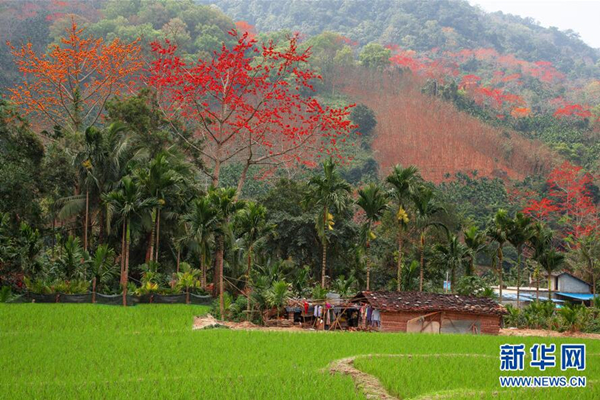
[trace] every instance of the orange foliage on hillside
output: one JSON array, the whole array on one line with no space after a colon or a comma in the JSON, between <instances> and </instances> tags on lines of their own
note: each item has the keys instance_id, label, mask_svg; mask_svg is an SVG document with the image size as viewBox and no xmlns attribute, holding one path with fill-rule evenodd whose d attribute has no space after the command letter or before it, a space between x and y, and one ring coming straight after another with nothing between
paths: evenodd
<instances>
[{"instance_id":1,"label":"orange foliage on hillside","mask_svg":"<svg viewBox=\"0 0 600 400\"><path fill-rule=\"evenodd\" d=\"M344 91L354 101L365 104L375 112L378 123L373 144L375 156L381 167L381 173L386 175L395 164L409 165L413 164L419 167L424 178L436 182L446 180L446 174L477 171L479 176L521 179L530 174L549 170L553 159L552 153L540 143L525 139L518 134L490 126L459 110L452 104L421 93L422 83L411 77L375 75L363 70L358 70L346 75Z\"/></svg>"}]
</instances>

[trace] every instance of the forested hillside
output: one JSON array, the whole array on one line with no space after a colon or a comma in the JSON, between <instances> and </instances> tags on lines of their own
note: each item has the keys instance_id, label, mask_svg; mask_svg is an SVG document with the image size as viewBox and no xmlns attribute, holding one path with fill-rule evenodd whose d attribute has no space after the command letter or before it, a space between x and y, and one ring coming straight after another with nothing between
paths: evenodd
<instances>
[{"instance_id":1,"label":"forested hillside","mask_svg":"<svg viewBox=\"0 0 600 400\"><path fill-rule=\"evenodd\" d=\"M259 31L275 31L285 29L312 36L325 31L338 32L362 46L372 42L397 45L416 51L428 51L436 48L446 51L454 51L462 49L492 48L500 53L510 54L528 61L544 60L553 63L558 69L575 77L600 77L600 51L585 44L575 32L543 28L530 19L499 13L488 14L462 0L381 0L365 1L343 0L310 1L302 0L279 1L257 0L243 1L235 0L201 0L207 4L215 4L235 20L244 20L256 26Z\"/></svg>"},{"instance_id":2,"label":"forested hillside","mask_svg":"<svg viewBox=\"0 0 600 400\"><path fill-rule=\"evenodd\" d=\"M448 271L454 286L462 275L464 294L489 293L488 284L526 284L527 278L564 267L596 280L600 275L598 236L600 225L600 91L599 54L570 32L541 28L528 19L485 13L463 1L233 1L197 2L190 0L22 1L2 0L0 12L0 86L0 284L42 293L87 291L89 286L111 293L147 294L188 291L219 294L222 316L226 292L231 294L233 316L251 307L264 310L267 293L292 287L298 297L324 295L330 287L345 295L365 287L439 291Z\"/></svg>"}]
</instances>

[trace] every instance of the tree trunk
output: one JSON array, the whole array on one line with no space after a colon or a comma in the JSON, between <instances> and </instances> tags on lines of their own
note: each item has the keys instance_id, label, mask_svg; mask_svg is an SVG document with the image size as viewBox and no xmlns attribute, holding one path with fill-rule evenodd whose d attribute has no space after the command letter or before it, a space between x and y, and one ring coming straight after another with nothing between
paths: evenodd
<instances>
[{"instance_id":1,"label":"tree trunk","mask_svg":"<svg viewBox=\"0 0 600 400\"><path fill-rule=\"evenodd\" d=\"M366 260L366 291L370 291L370 272L371 264L369 256L369 249L370 245L367 241L365 252Z\"/></svg>"},{"instance_id":2,"label":"tree trunk","mask_svg":"<svg viewBox=\"0 0 600 400\"><path fill-rule=\"evenodd\" d=\"M520 288L521 280L520 282L521 272L521 268L522 252L522 248L520 245L517 250L518 254L517 265L517 308L521 307L520 306Z\"/></svg>"},{"instance_id":3,"label":"tree trunk","mask_svg":"<svg viewBox=\"0 0 600 400\"><path fill-rule=\"evenodd\" d=\"M537 273L536 276L536 301L539 302L539 273Z\"/></svg>"},{"instance_id":4,"label":"tree trunk","mask_svg":"<svg viewBox=\"0 0 600 400\"><path fill-rule=\"evenodd\" d=\"M245 182L250 164L251 163L247 162L244 167L240 176L237 187L235 198L237 200L240 195L241 195Z\"/></svg>"},{"instance_id":5,"label":"tree trunk","mask_svg":"<svg viewBox=\"0 0 600 400\"><path fill-rule=\"evenodd\" d=\"M159 254L160 234L160 224L161 210L159 207L157 211L156 229L156 233L155 237L156 241L155 247L156 251L154 259L157 263L159 260Z\"/></svg>"},{"instance_id":6,"label":"tree trunk","mask_svg":"<svg viewBox=\"0 0 600 400\"><path fill-rule=\"evenodd\" d=\"M503 290L503 279L502 281L503 275L503 256L502 247L499 247L498 252L499 266L498 264L499 284L499 298L501 305L503 300L502 296Z\"/></svg>"},{"instance_id":7,"label":"tree trunk","mask_svg":"<svg viewBox=\"0 0 600 400\"><path fill-rule=\"evenodd\" d=\"M98 278L94 277L92 283L92 302L93 304L96 303L96 287L97 279Z\"/></svg>"},{"instance_id":8,"label":"tree trunk","mask_svg":"<svg viewBox=\"0 0 600 400\"><path fill-rule=\"evenodd\" d=\"M224 239L222 235L219 235L217 239L217 249L216 258L218 274L219 297L220 313L221 319L224 319L224 292L223 273Z\"/></svg>"},{"instance_id":9,"label":"tree trunk","mask_svg":"<svg viewBox=\"0 0 600 400\"><path fill-rule=\"evenodd\" d=\"M86 189L85 211L84 234L84 250L87 251L88 247L88 235L89 215L89 190L86 186Z\"/></svg>"},{"instance_id":10,"label":"tree trunk","mask_svg":"<svg viewBox=\"0 0 600 400\"><path fill-rule=\"evenodd\" d=\"M125 250L126 229L126 222L124 222L122 228L121 252L120 261L120 282L122 287L123 285L124 280L125 258L125 254L126 248Z\"/></svg>"},{"instance_id":11,"label":"tree trunk","mask_svg":"<svg viewBox=\"0 0 600 400\"><path fill-rule=\"evenodd\" d=\"M401 233L399 233L398 240L398 252L397 273L397 291L401 291L402 289L402 237Z\"/></svg>"},{"instance_id":12,"label":"tree trunk","mask_svg":"<svg viewBox=\"0 0 600 400\"><path fill-rule=\"evenodd\" d=\"M551 273L548 273L547 277L548 283L548 301L551 301L552 295L552 291L551 282L552 284L551 277Z\"/></svg>"},{"instance_id":13,"label":"tree trunk","mask_svg":"<svg viewBox=\"0 0 600 400\"><path fill-rule=\"evenodd\" d=\"M252 254L252 246L250 246L248 250L247 269L246 289L247 293L247 320L250 321L251 303L251 297L250 286L251 282L250 278L251 276Z\"/></svg>"},{"instance_id":14,"label":"tree trunk","mask_svg":"<svg viewBox=\"0 0 600 400\"><path fill-rule=\"evenodd\" d=\"M425 239L424 234L421 235L420 248L420 278L419 291L422 292L423 290L424 270L424 251Z\"/></svg>"},{"instance_id":15,"label":"tree trunk","mask_svg":"<svg viewBox=\"0 0 600 400\"><path fill-rule=\"evenodd\" d=\"M156 226L156 217L158 212L158 208L154 210L153 209L152 218L152 228L150 236L148 245L149 247L147 251L147 256L149 253L149 257L147 257L147 262L155 260L154 259L154 246L155 242Z\"/></svg>"},{"instance_id":16,"label":"tree trunk","mask_svg":"<svg viewBox=\"0 0 600 400\"><path fill-rule=\"evenodd\" d=\"M207 285L207 276L206 265L206 261L205 257L206 253L205 249L203 247L202 252L202 253L200 257L201 277L201 286L203 290L205 290Z\"/></svg>"},{"instance_id":17,"label":"tree trunk","mask_svg":"<svg viewBox=\"0 0 600 400\"><path fill-rule=\"evenodd\" d=\"M327 241L325 237L322 242L322 278L321 285L324 289L326 286L326 270L327 250Z\"/></svg>"},{"instance_id":18,"label":"tree trunk","mask_svg":"<svg viewBox=\"0 0 600 400\"><path fill-rule=\"evenodd\" d=\"M219 147L217 150L215 163L212 176L212 186L216 188L219 184L219 180L220 170L221 163L219 159L220 154Z\"/></svg>"},{"instance_id":19,"label":"tree trunk","mask_svg":"<svg viewBox=\"0 0 600 400\"><path fill-rule=\"evenodd\" d=\"M178 246L177 252L176 267L176 272L179 273L180 271L180 260L181 250Z\"/></svg>"},{"instance_id":20,"label":"tree trunk","mask_svg":"<svg viewBox=\"0 0 600 400\"><path fill-rule=\"evenodd\" d=\"M327 240L328 218L328 210L325 206L323 213L323 227L322 250L322 280L321 284L324 289L326 286L326 271L327 249Z\"/></svg>"},{"instance_id":21,"label":"tree trunk","mask_svg":"<svg viewBox=\"0 0 600 400\"><path fill-rule=\"evenodd\" d=\"M128 264L129 240L129 222L127 219L124 224L124 236L123 240L124 246L124 251L122 255L122 294L123 306L126 306L127 286Z\"/></svg>"}]
</instances>

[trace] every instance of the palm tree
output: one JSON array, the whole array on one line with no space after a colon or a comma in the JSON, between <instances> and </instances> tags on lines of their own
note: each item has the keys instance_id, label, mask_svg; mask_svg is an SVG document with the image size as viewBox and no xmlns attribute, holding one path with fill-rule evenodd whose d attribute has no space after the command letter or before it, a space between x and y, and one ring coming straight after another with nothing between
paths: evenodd
<instances>
[{"instance_id":1,"label":"palm tree","mask_svg":"<svg viewBox=\"0 0 600 400\"><path fill-rule=\"evenodd\" d=\"M161 151L150 162L148 168L144 168L137 171L137 176L141 184L147 192L149 196L157 199L157 204L152 213L152 227L149 244L149 261L158 261L160 237L161 209L165 206L169 192L175 186L182 181L182 177L178 173L173 167L171 160L173 156L165 151Z\"/></svg>"},{"instance_id":2,"label":"palm tree","mask_svg":"<svg viewBox=\"0 0 600 400\"><path fill-rule=\"evenodd\" d=\"M418 187L411 196L415 207L416 217L416 224L420 232L420 265L419 290L421 293L423 289L424 271L424 253L426 234L429 227L434 226L442 226L447 228L440 223L432 223L431 220L434 215L441 211L445 211L443 207L437 205L434 198L434 191L428 186L423 185Z\"/></svg>"},{"instance_id":3,"label":"palm tree","mask_svg":"<svg viewBox=\"0 0 600 400\"><path fill-rule=\"evenodd\" d=\"M276 307L277 313L277 319L279 319L279 312L282 307L286 304L289 299L291 295L291 291L289 290L289 286L287 282L283 280L281 280L273 283L271 287L267 291L265 296L267 301L268 305L272 307Z\"/></svg>"},{"instance_id":4,"label":"palm tree","mask_svg":"<svg viewBox=\"0 0 600 400\"><path fill-rule=\"evenodd\" d=\"M200 258L201 284L202 289L206 289L207 283L207 258L210 248L214 241L215 232L217 223L216 215L216 211L212 206L210 199L207 197L202 197L197 199L193 202L189 213L186 214L182 217L186 227L186 233L189 243L193 244L192 247L197 249Z\"/></svg>"},{"instance_id":5,"label":"palm tree","mask_svg":"<svg viewBox=\"0 0 600 400\"><path fill-rule=\"evenodd\" d=\"M545 225L540 222L533 223L532 229L533 233L529 241L531 247L534 253L533 258L537 263L538 267L537 267L535 272L536 278L536 299L539 300L539 267L540 265L539 260L543 253L548 250L552 247L553 234L552 230L548 229Z\"/></svg>"},{"instance_id":6,"label":"palm tree","mask_svg":"<svg viewBox=\"0 0 600 400\"><path fill-rule=\"evenodd\" d=\"M104 231L104 214L101 203L101 195L109 190L110 183L118 181L121 176L123 161L128 149L128 141L124 135L126 128L124 124L114 123L102 130L92 127L88 127L83 135L84 141L83 150L76 154L73 161L79 172L82 184L86 193L60 199L61 209L58 215L59 219L67 219L84 212L83 246L86 251L89 244L89 230L91 209L95 203L100 209L98 215L100 231L100 239L102 243Z\"/></svg>"},{"instance_id":7,"label":"palm tree","mask_svg":"<svg viewBox=\"0 0 600 400\"><path fill-rule=\"evenodd\" d=\"M267 211L265 207L259 204L252 202L247 202L245 206L236 214L235 223L240 235L244 240L245 249L247 254L246 289L248 291L247 298L247 307L248 319L250 319L251 303L250 289L251 285L251 273L253 250L257 242L273 231L274 225L267 223Z\"/></svg>"},{"instance_id":8,"label":"palm tree","mask_svg":"<svg viewBox=\"0 0 600 400\"><path fill-rule=\"evenodd\" d=\"M220 315L224 316L224 293L223 272L224 250L224 243L225 235L230 231L230 218L240 209L245 205L240 201L236 201L236 192L235 188L210 188L208 195L208 200L215 213L215 241L216 245L215 254L216 269L215 274L215 283L218 281L219 300L220 308ZM216 293L213 290L213 295Z\"/></svg>"},{"instance_id":9,"label":"palm tree","mask_svg":"<svg viewBox=\"0 0 600 400\"><path fill-rule=\"evenodd\" d=\"M118 216L118 221L122 228L121 251L121 283L123 291L123 305L126 306L126 301L129 267L129 254L131 238L131 222L134 217L140 217L143 212L146 212L157 206L158 202L155 198L144 198L142 191L138 183L128 176L122 178L119 189L109 193L104 196L104 200L108 208L108 220L110 220L113 214Z\"/></svg>"},{"instance_id":10,"label":"palm tree","mask_svg":"<svg viewBox=\"0 0 600 400\"><path fill-rule=\"evenodd\" d=\"M469 262L468 267L466 271L466 275L470 276L474 274L476 269L475 266L475 262L478 254L485 249L486 245L486 240L485 233L480 231L477 226L472 226L464 231L464 241L469 251Z\"/></svg>"},{"instance_id":11,"label":"palm tree","mask_svg":"<svg viewBox=\"0 0 600 400\"><path fill-rule=\"evenodd\" d=\"M523 248L530 239L534 235L533 222L531 218L519 212L515 215L514 219L508 221L507 239L516 250L518 255L517 260L517 307L520 307L520 286L521 268Z\"/></svg>"},{"instance_id":12,"label":"palm tree","mask_svg":"<svg viewBox=\"0 0 600 400\"><path fill-rule=\"evenodd\" d=\"M186 304L190 304L190 299L189 294L190 288L194 288L197 287L198 281L199 271L193 268L187 263L183 262L181 265L181 272L177 272L177 287L181 289L185 289L186 297Z\"/></svg>"},{"instance_id":13,"label":"palm tree","mask_svg":"<svg viewBox=\"0 0 600 400\"><path fill-rule=\"evenodd\" d=\"M448 233L447 243L438 243L434 245L433 252L433 260L435 264L442 268L449 268L451 272L451 285L452 291L454 291L456 280L456 272L462 267L468 265L467 260L469 253L468 249L459 239L456 235Z\"/></svg>"},{"instance_id":14,"label":"palm tree","mask_svg":"<svg viewBox=\"0 0 600 400\"><path fill-rule=\"evenodd\" d=\"M90 263L92 279L92 302L95 303L95 299L97 287L100 283L105 283L114 277L116 266L115 260L116 258L114 250L106 244L102 244L97 247L92 258Z\"/></svg>"},{"instance_id":15,"label":"palm tree","mask_svg":"<svg viewBox=\"0 0 600 400\"><path fill-rule=\"evenodd\" d=\"M547 274L548 284L548 300L550 301L552 297L552 276L551 278L552 273L558 270L564 262L565 258L564 254L561 253L552 248L547 249L537 257L537 261L538 261Z\"/></svg>"},{"instance_id":16,"label":"palm tree","mask_svg":"<svg viewBox=\"0 0 600 400\"><path fill-rule=\"evenodd\" d=\"M418 169L413 165L403 169L400 165L396 165L390 175L386 178L386 182L392 186L391 196L396 202L398 209L396 216L398 227L398 251L397 274L397 290L401 291L402 273L402 251L403 237L402 233L409 221L408 214L406 210L407 206L407 202L414 191L420 180Z\"/></svg>"},{"instance_id":17,"label":"palm tree","mask_svg":"<svg viewBox=\"0 0 600 400\"><path fill-rule=\"evenodd\" d=\"M331 159L323 163L323 176L315 176L310 179L309 184L309 192L305 203L321 211L317 214L316 223L317 232L322 243L322 264L321 285L324 289L326 285L327 247L328 240L327 235L327 230L333 230L334 222L334 218L331 212L341 213L347 209L351 187L341 176L337 170L335 162Z\"/></svg>"},{"instance_id":18,"label":"palm tree","mask_svg":"<svg viewBox=\"0 0 600 400\"><path fill-rule=\"evenodd\" d=\"M363 228L363 236L367 266L366 273L366 290L370 291L370 272L371 262L369 255L370 242L376 238L372 230L373 228L373 224L379 221L388 207L388 196L381 187L373 183L358 191L357 205L364 211L366 218L366 222Z\"/></svg>"},{"instance_id":19,"label":"palm tree","mask_svg":"<svg viewBox=\"0 0 600 400\"><path fill-rule=\"evenodd\" d=\"M600 232L596 231L589 235L580 237L574 240L569 240L569 244L571 249L569 260L572 265L577 268L590 275L592 283L592 294L596 295L596 280L597 276L600 271Z\"/></svg>"},{"instance_id":20,"label":"palm tree","mask_svg":"<svg viewBox=\"0 0 600 400\"><path fill-rule=\"evenodd\" d=\"M501 303L503 300L502 296L503 286L503 247L507 241L507 231L510 219L506 210L500 209L494 216L488 228L487 236L498 244L497 254L498 258L498 267L497 265L499 280L499 299Z\"/></svg>"}]
</instances>

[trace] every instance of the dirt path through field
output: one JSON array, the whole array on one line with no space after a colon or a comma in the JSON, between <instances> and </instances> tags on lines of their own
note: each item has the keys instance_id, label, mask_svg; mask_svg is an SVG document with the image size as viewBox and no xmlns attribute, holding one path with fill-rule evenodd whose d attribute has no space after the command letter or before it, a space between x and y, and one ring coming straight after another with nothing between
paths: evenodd
<instances>
[{"instance_id":1,"label":"dirt path through field","mask_svg":"<svg viewBox=\"0 0 600 400\"><path fill-rule=\"evenodd\" d=\"M355 356L333 361L328 368L331 373L338 373L351 376L358 390L362 391L367 399L398 399L397 397L390 395L377 378L369 374L363 372L354 367L354 360L358 357L366 357L364 356Z\"/></svg>"},{"instance_id":2,"label":"dirt path through field","mask_svg":"<svg viewBox=\"0 0 600 400\"><path fill-rule=\"evenodd\" d=\"M362 391L367 399L401 399L398 397L391 395L377 378L358 369L354 365L354 361L358 358L404 357L408 358L417 357L455 357L459 356L464 357L496 358L494 356L483 354L440 353L442 354L373 354L359 355L336 360L330 363L328 369L330 373L338 373L348 375L352 377L358 390ZM452 397L457 394L453 392L449 393L440 393L429 395L424 395L419 398L420 400L441 399ZM474 395L481 393L473 391Z\"/></svg>"}]
</instances>

